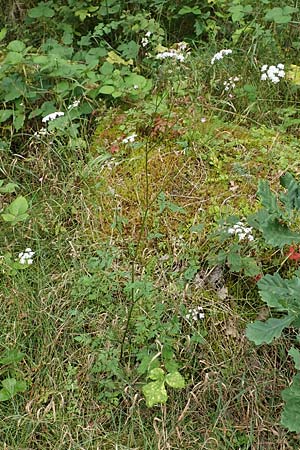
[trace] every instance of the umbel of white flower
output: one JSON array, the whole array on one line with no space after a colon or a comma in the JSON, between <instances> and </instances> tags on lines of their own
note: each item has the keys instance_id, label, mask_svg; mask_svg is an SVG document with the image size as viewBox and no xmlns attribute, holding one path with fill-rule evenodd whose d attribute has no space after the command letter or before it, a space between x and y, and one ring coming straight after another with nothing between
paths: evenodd
<instances>
[{"instance_id":1,"label":"umbel of white flower","mask_svg":"<svg viewBox=\"0 0 300 450\"><path fill-rule=\"evenodd\" d=\"M19 256L18 254L20 264L24 265L25 264L31 265L33 262L33 257L35 253L35 252L32 251L31 248L26 248L24 252L19 253Z\"/></svg>"},{"instance_id":2,"label":"umbel of white flower","mask_svg":"<svg viewBox=\"0 0 300 450\"><path fill-rule=\"evenodd\" d=\"M279 63L277 66L271 65L272 66L264 65L262 66L261 71L262 72L261 79L263 81L269 80L275 84L279 82L281 78L285 78L284 64Z\"/></svg>"},{"instance_id":3,"label":"umbel of white flower","mask_svg":"<svg viewBox=\"0 0 300 450\"><path fill-rule=\"evenodd\" d=\"M223 59L226 55L232 54L232 50L230 49L222 49L213 56L211 60L211 64L212 66L215 62L216 61Z\"/></svg>"},{"instance_id":4,"label":"umbel of white flower","mask_svg":"<svg viewBox=\"0 0 300 450\"><path fill-rule=\"evenodd\" d=\"M227 232L232 235L237 235L239 239L239 241L246 239L249 241L253 241L254 239L253 235L252 234L252 227L247 227L241 222L237 222L236 224L229 228L228 228Z\"/></svg>"}]
</instances>

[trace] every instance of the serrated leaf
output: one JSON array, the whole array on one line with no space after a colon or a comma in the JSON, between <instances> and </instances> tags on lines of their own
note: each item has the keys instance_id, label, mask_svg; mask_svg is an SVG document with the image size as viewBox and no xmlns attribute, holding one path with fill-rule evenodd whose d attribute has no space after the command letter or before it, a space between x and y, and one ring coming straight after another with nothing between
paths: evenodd
<instances>
[{"instance_id":1,"label":"serrated leaf","mask_svg":"<svg viewBox=\"0 0 300 450\"><path fill-rule=\"evenodd\" d=\"M43 17L50 18L54 16L55 15L55 11L46 4L47 3L41 2L38 6L33 8L28 11L28 16L32 18L39 18Z\"/></svg>"},{"instance_id":2,"label":"serrated leaf","mask_svg":"<svg viewBox=\"0 0 300 450\"><path fill-rule=\"evenodd\" d=\"M283 390L281 394L283 399L285 403L285 406L282 413L281 420L281 424L285 427L291 432L300 433L300 374L297 374L294 378L291 386Z\"/></svg>"},{"instance_id":3,"label":"serrated leaf","mask_svg":"<svg viewBox=\"0 0 300 450\"><path fill-rule=\"evenodd\" d=\"M300 278L294 277L291 279L284 279L277 273L272 275L268 274L263 277L257 284L259 289L259 293L263 301L267 303L271 307L275 308L279 311L283 311L288 310L290 304L292 304L295 299L299 299L299 308L300 306Z\"/></svg>"},{"instance_id":4,"label":"serrated leaf","mask_svg":"<svg viewBox=\"0 0 300 450\"><path fill-rule=\"evenodd\" d=\"M174 388L180 389L185 387L185 381L181 374L177 371L170 373L168 373L165 379L166 383L170 386Z\"/></svg>"},{"instance_id":5,"label":"serrated leaf","mask_svg":"<svg viewBox=\"0 0 300 450\"><path fill-rule=\"evenodd\" d=\"M168 396L166 391L165 386L163 381L153 381L143 386L142 391L145 397L146 401L146 405L149 407L153 407L154 405L166 403Z\"/></svg>"},{"instance_id":6,"label":"serrated leaf","mask_svg":"<svg viewBox=\"0 0 300 450\"><path fill-rule=\"evenodd\" d=\"M264 180L262 180L259 182L257 194L260 199L262 205L268 210L269 214L274 214L277 218L281 217L282 213L278 205L278 201L277 200L276 195L271 192L270 187L268 182Z\"/></svg>"},{"instance_id":7,"label":"serrated leaf","mask_svg":"<svg viewBox=\"0 0 300 450\"><path fill-rule=\"evenodd\" d=\"M285 224L281 224L277 219L265 223L260 226L260 230L262 231L264 238L268 244L272 245L272 246L281 248L286 245L290 245L294 243L300 243L300 234L296 232L291 231Z\"/></svg>"},{"instance_id":8,"label":"serrated leaf","mask_svg":"<svg viewBox=\"0 0 300 450\"><path fill-rule=\"evenodd\" d=\"M285 205L288 210L292 210L295 209L299 210L300 208L300 186L295 179L292 174L288 173L287 173L281 177L280 180L281 185L288 191L286 194L281 194L280 199Z\"/></svg>"},{"instance_id":9,"label":"serrated leaf","mask_svg":"<svg viewBox=\"0 0 300 450\"><path fill-rule=\"evenodd\" d=\"M295 366L296 369L299 370L300 370L300 351L294 347L292 347L289 351L288 353L293 359Z\"/></svg>"},{"instance_id":10,"label":"serrated leaf","mask_svg":"<svg viewBox=\"0 0 300 450\"><path fill-rule=\"evenodd\" d=\"M6 350L2 355L0 358L0 364L5 365L6 365L19 362L20 361L24 358L25 354L16 349L11 349L13 350Z\"/></svg>"},{"instance_id":11,"label":"serrated leaf","mask_svg":"<svg viewBox=\"0 0 300 450\"><path fill-rule=\"evenodd\" d=\"M253 323L248 325L246 329L246 335L249 340L253 341L256 345L260 345L264 343L269 344L276 338L280 337L281 334L284 328L288 327L292 322L294 318L290 316L285 316L281 319L271 318L264 322L260 321L256 321Z\"/></svg>"}]
</instances>

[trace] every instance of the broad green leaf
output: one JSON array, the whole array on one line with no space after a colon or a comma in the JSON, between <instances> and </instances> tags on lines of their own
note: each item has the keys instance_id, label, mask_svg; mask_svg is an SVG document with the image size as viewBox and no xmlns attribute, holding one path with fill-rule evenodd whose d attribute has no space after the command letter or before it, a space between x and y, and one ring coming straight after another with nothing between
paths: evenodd
<instances>
[{"instance_id":1,"label":"broad green leaf","mask_svg":"<svg viewBox=\"0 0 300 450\"><path fill-rule=\"evenodd\" d=\"M25 116L24 112L20 111L16 111L15 115L14 113L13 124L14 126L16 131L18 131L23 127L25 120Z\"/></svg>"},{"instance_id":2,"label":"broad green leaf","mask_svg":"<svg viewBox=\"0 0 300 450\"><path fill-rule=\"evenodd\" d=\"M10 51L11 52L8 52L4 61L5 63L9 64L16 65L22 62L23 61L23 57L22 53Z\"/></svg>"},{"instance_id":3,"label":"broad green leaf","mask_svg":"<svg viewBox=\"0 0 300 450\"><path fill-rule=\"evenodd\" d=\"M24 358L25 354L21 352L16 349L11 349L13 350L7 350L1 355L0 360L0 364L5 365L6 365L18 362L22 360Z\"/></svg>"},{"instance_id":4,"label":"broad green leaf","mask_svg":"<svg viewBox=\"0 0 300 450\"><path fill-rule=\"evenodd\" d=\"M18 216L26 213L26 212L28 208L28 203L25 197L21 196L19 196L9 205L7 209L8 209L9 213L13 214L14 216Z\"/></svg>"},{"instance_id":5,"label":"broad green leaf","mask_svg":"<svg viewBox=\"0 0 300 450\"><path fill-rule=\"evenodd\" d=\"M166 403L168 396L166 391L165 386L163 381L153 381L143 386L142 391L145 397L146 401L146 405L151 408L155 405L160 404L162 404Z\"/></svg>"},{"instance_id":6,"label":"broad green leaf","mask_svg":"<svg viewBox=\"0 0 300 450\"><path fill-rule=\"evenodd\" d=\"M14 378L8 378L4 380L3 379L2 384L3 388L0 391L0 401L4 401L8 400L18 393L18 392L22 392L26 391L27 387L26 382L21 380L22 381L18 381Z\"/></svg>"},{"instance_id":7,"label":"broad green leaf","mask_svg":"<svg viewBox=\"0 0 300 450\"><path fill-rule=\"evenodd\" d=\"M18 186L16 183L12 183L10 182L3 186L3 184L4 180L1 180L0 179L0 193L11 193L15 192L15 191ZM1 182L2 181L2 184Z\"/></svg>"},{"instance_id":8,"label":"broad green leaf","mask_svg":"<svg viewBox=\"0 0 300 450\"><path fill-rule=\"evenodd\" d=\"M285 403L285 406L282 413L281 420L281 424L285 427L291 432L300 433L300 374L297 374L294 378L291 386L283 390L281 394L283 399Z\"/></svg>"},{"instance_id":9,"label":"broad green leaf","mask_svg":"<svg viewBox=\"0 0 300 450\"><path fill-rule=\"evenodd\" d=\"M100 72L104 75L111 75L113 72L114 68L112 64L106 61L107 62L104 62L100 69Z\"/></svg>"},{"instance_id":10,"label":"broad green leaf","mask_svg":"<svg viewBox=\"0 0 300 450\"><path fill-rule=\"evenodd\" d=\"M283 187L287 190L287 194L281 194L280 196L280 200L285 204L286 208L290 211L294 209L300 210L300 186L295 179L292 174L288 173L285 174L285 175L280 178L280 182Z\"/></svg>"},{"instance_id":11,"label":"broad green leaf","mask_svg":"<svg viewBox=\"0 0 300 450\"><path fill-rule=\"evenodd\" d=\"M115 87L111 85L105 85L100 88L99 88L97 92L100 94L110 95L115 91Z\"/></svg>"},{"instance_id":12,"label":"broad green leaf","mask_svg":"<svg viewBox=\"0 0 300 450\"><path fill-rule=\"evenodd\" d=\"M269 344L276 338L280 337L282 330L290 325L294 319L293 317L289 316L285 316L281 319L271 318L266 321L267 322L256 321L253 323L248 325L246 329L246 335L248 339L252 341L257 345L265 343Z\"/></svg>"},{"instance_id":13,"label":"broad green leaf","mask_svg":"<svg viewBox=\"0 0 300 450\"><path fill-rule=\"evenodd\" d=\"M0 123L1 123L9 119L13 114L13 110L9 109L10 110L0 110Z\"/></svg>"},{"instance_id":14,"label":"broad green leaf","mask_svg":"<svg viewBox=\"0 0 300 450\"><path fill-rule=\"evenodd\" d=\"M291 279L284 279L277 273L272 275L268 274L263 277L257 284L261 298L268 304L268 306L276 308L279 311L283 311L288 310L291 305L295 299L299 299L299 308L300 306L300 278L294 277Z\"/></svg>"},{"instance_id":15,"label":"broad green leaf","mask_svg":"<svg viewBox=\"0 0 300 450\"><path fill-rule=\"evenodd\" d=\"M29 10L28 12L28 16L32 18L40 18L44 17L49 18L53 17L55 15L55 11L51 8L45 3L44 2L40 2L37 7L35 7Z\"/></svg>"},{"instance_id":16,"label":"broad green leaf","mask_svg":"<svg viewBox=\"0 0 300 450\"><path fill-rule=\"evenodd\" d=\"M271 192L270 187L268 182L264 180L262 180L259 182L257 194L260 199L262 206L263 206L268 210L269 214L274 214L277 218L281 217L282 213L281 209L279 208L277 199L276 195Z\"/></svg>"},{"instance_id":17,"label":"broad green leaf","mask_svg":"<svg viewBox=\"0 0 300 450\"><path fill-rule=\"evenodd\" d=\"M265 223L260 226L260 231L262 232L267 243L275 247L283 248L286 245L290 245L294 243L300 243L300 233L294 232L289 229L286 225L282 224L276 219L275 220L271 220Z\"/></svg>"},{"instance_id":18,"label":"broad green leaf","mask_svg":"<svg viewBox=\"0 0 300 450\"><path fill-rule=\"evenodd\" d=\"M7 32L7 28L2 28L0 31L0 43L5 37Z\"/></svg>"},{"instance_id":19,"label":"broad green leaf","mask_svg":"<svg viewBox=\"0 0 300 450\"><path fill-rule=\"evenodd\" d=\"M14 52L19 52L19 53L23 51L26 47L24 43L22 41L18 40L13 40L15 41L12 41L8 44L7 49Z\"/></svg>"},{"instance_id":20,"label":"broad green leaf","mask_svg":"<svg viewBox=\"0 0 300 450\"><path fill-rule=\"evenodd\" d=\"M149 373L148 378L152 379L153 380L163 381L164 379L164 370L160 368L153 368Z\"/></svg>"},{"instance_id":21,"label":"broad green leaf","mask_svg":"<svg viewBox=\"0 0 300 450\"><path fill-rule=\"evenodd\" d=\"M293 347L289 350L288 354L292 357L294 361L295 367L298 370L300 370L300 351L294 347Z\"/></svg>"},{"instance_id":22,"label":"broad green leaf","mask_svg":"<svg viewBox=\"0 0 300 450\"><path fill-rule=\"evenodd\" d=\"M170 373L168 373L165 379L166 383L170 386L174 388L180 389L185 387L185 381L181 374L177 371Z\"/></svg>"}]
</instances>

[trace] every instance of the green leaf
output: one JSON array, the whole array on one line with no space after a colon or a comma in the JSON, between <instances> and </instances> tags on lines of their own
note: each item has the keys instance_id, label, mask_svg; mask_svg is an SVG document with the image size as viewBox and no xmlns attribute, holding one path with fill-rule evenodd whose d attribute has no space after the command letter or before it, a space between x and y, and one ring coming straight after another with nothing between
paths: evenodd
<instances>
[{"instance_id":1,"label":"green leaf","mask_svg":"<svg viewBox=\"0 0 300 450\"><path fill-rule=\"evenodd\" d=\"M13 225L14 225L18 222L26 220L29 216L26 212L28 208L28 203L25 197L19 196L6 208L4 213L1 214L4 221L9 222Z\"/></svg>"},{"instance_id":2,"label":"green leaf","mask_svg":"<svg viewBox=\"0 0 300 450\"><path fill-rule=\"evenodd\" d=\"M10 110L0 110L0 123L1 123L9 119L13 114L13 110L9 109Z\"/></svg>"},{"instance_id":3,"label":"green leaf","mask_svg":"<svg viewBox=\"0 0 300 450\"><path fill-rule=\"evenodd\" d=\"M24 358L25 354L21 352L16 349L11 349L13 350L6 350L2 355L0 358L0 364L4 365L8 365L14 363L16 363L20 361Z\"/></svg>"},{"instance_id":4,"label":"green leaf","mask_svg":"<svg viewBox=\"0 0 300 450\"><path fill-rule=\"evenodd\" d=\"M257 194L260 199L262 206L263 206L268 210L269 214L274 215L278 218L282 217L282 212L278 205L278 203L276 195L271 192L270 187L268 182L262 179L259 183Z\"/></svg>"},{"instance_id":5,"label":"green leaf","mask_svg":"<svg viewBox=\"0 0 300 450\"><path fill-rule=\"evenodd\" d=\"M256 321L253 323L248 325L246 329L246 335L248 339L252 341L257 345L265 343L270 344L274 338L280 337L282 330L290 325L295 318L290 316L285 316L281 319L271 318L266 321L267 322Z\"/></svg>"},{"instance_id":6,"label":"green leaf","mask_svg":"<svg viewBox=\"0 0 300 450\"><path fill-rule=\"evenodd\" d=\"M257 285L259 289L259 293L263 301L267 303L271 307L275 308L279 311L283 311L288 310L290 305L291 307L294 303L294 300L298 300L300 308L300 278L294 277L291 279L283 279L278 273L272 274L274 275L267 274L259 281Z\"/></svg>"},{"instance_id":7,"label":"green leaf","mask_svg":"<svg viewBox=\"0 0 300 450\"><path fill-rule=\"evenodd\" d=\"M291 231L285 224L281 224L276 218L275 220L266 222L260 226L260 231L262 232L267 243L275 247L283 248L286 245L290 245L294 243L300 243L300 234L296 232Z\"/></svg>"},{"instance_id":8,"label":"green leaf","mask_svg":"<svg viewBox=\"0 0 300 450\"><path fill-rule=\"evenodd\" d=\"M55 15L55 11L51 8L45 3L44 2L40 2L37 7L35 7L29 10L28 12L28 16L32 18L43 18L41 17L49 18L53 17Z\"/></svg>"},{"instance_id":9,"label":"green leaf","mask_svg":"<svg viewBox=\"0 0 300 450\"><path fill-rule=\"evenodd\" d=\"M0 31L0 42L4 39L7 33L7 28L2 28Z\"/></svg>"},{"instance_id":10,"label":"green leaf","mask_svg":"<svg viewBox=\"0 0 300 450\"><path fill-rule=\"evenodd\" d=\"M18 393L18 392L22 392L26 391L27 387L26 382L22 380L18 381L14 378L8 378L4 380L3 379L2 384L3 388L0 391L0 401L4 401L8 400Z\"/></svg>"},{"instance_id":11,"label":"green leaf","mask_svg":"<svg viewBox=\"0 0 300 450\"><path fill-rule=\"evenodd\" d=\"M289 350L288 354L292 357L294 361L295 367L298 370L300 370L300 351L294 347L293 347Z\"/></svg>"},{"instance_id":12,"label":"green leaf","mask_svg":"<svg viewBox=\"0 0 300 450\"><path fill-rule=\"evenodd\" d=\"M8 44L7 49L14 52L19 52L19 53L23 52L26 47L24 43L22 41L18 40L13 40L15 41L12 41Z\"/></svg>"},{"instance_id":13,"label":"green leaf","mask_svg":"<svg viewBox=\"0 0 300 450\"><path fill-rule=\"evenodd\" d=\"M153 379L151 380L156 380L163 381L164 379L164 370L160 368L153 368L149 373L148 378Z\"/></svg>"},{"instance_id":14,"label":"green leaf","mask_svg":"<svg viewBox=\"0 0 300 450\"><path fill-rule=\"evenodd\" d=\"M177 371L170 373L168 373L165 379L166 383L170 386L174 388L181 389L185 387L185 381L181 374Z\"/></svg>"},{"instance_id":15,"label":"green leaf","mask_svg":"<svg viewBox=\"0 0 300 450\"><path fill-rule=\"evenodd\" d=\"M3 184L4 180L1 180L0 179L0 193L11 193L15 192L15 191L18 186L18 184L10 182L3 186ZM2 184L1 182L2 181Z\"/></svg>"},{"instance_id":16,"label":"green leaf","mask_svg":"<svg viewBox=\"0 0 300 450\"><path fill-rule=\"evenodd\" d=\"M145 397L146 401L146 405L151 408L155 405L160 404L162 404L166 403L168 396L166 391L165 386L163 381L153 381L143 386L142 391Z\"/></svg>"},{"instance_id":17,"label":"green leaf","mask_svg":"<svg viewBox=\"0 0 300 450\"><path fill-rule=\"evenodd\" d=\"M281 177L280 180L281 185L288 191L287 194L281 194L280 199L285 205L288 210L290 211L294 209L300 210L300 186L295 179L292 174L288 173L287 173Z\"/></svg>"},{"instance_id":18,"label":"green leaf","mask_svg":"<svg viewBox=\"0 0 300 450\"><path fill-rule=\"evenodd\" d=\"M25 114L21 111L17 111L14 115L13 121L13 125L14 125L16 131L18 131L23 127L25 120Z\"/></svg>"},{"instance_id":19,"label":"green leaf","mask_svg":"<svg viewBox=\"0 0 300 450\"><path fill-rule=\"evenodd\" d=\"M300 374L297 374L294 378L291 386L282 391L281 395L285 403L285 406L282 413L281 420L281 424L285 427L291 432L300 433Z\"/></svg>"},{"instance_id":20,"label":"green leaf","mask_svg":"<svg viewBox=\"0 0 300 450\"><path fill-rule=\"evenodd\" d=\"M106 85L102 86L102 87L98 89L98 93L101 94L110 95L115 91L115 87L111 85Z\"/></svg>"}]
</instances>

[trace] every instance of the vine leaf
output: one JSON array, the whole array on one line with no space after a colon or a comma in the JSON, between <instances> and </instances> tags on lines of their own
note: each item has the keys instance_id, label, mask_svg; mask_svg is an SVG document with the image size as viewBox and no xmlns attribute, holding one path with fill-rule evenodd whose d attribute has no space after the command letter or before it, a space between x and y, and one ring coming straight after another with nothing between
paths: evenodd
<instances>
[{"instance_id":1,"label":"vine leaf","mask_svg":"<svg viewBox=\"0 0 300 450\"><path fill-rule=\"evenodd\" d=\"M248 325L246 329L246 335L248 339L252 341L257 345L265 343L270 344L274 338L280 337L282 330L290 325L294 318L293 316L285 316L281 319L273 318L268 319L266 322L259 321L255 321L254 323Z\"/></svg>"}]
</instances>

